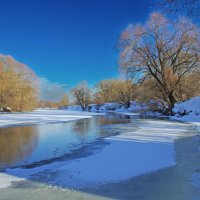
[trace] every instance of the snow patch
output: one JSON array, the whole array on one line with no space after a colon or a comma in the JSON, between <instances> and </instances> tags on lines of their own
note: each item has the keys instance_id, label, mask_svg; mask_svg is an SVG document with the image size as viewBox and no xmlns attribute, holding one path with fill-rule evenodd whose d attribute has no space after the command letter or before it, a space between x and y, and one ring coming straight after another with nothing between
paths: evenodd
<instances>
[{"instance_id":1,"label":"snow patch","mask_svg":"<svg viewBox=\"0 0 200 200\"><path fill-rule=\"evenodd\" d=\"M170 118L173 120L178 120L182 121L189 122L194 125L199 132L200 132L200 96L196 96L198 97L191 98L190 100L184 102L180 102L176 104L173 110L173 112L176 114Z\"/></svg>"},{"instance_id":2,"label":"snow patch","mask_svg":"<svg viewBox=\"0 0 200 200\"><path fill-rule=\"evenodd\" d=\"M22 181L26 179L25 178L21 178L6 174L2 173L0 173L0 187L1 189L6 188L12 186L12 182Z\"/></svg>"}]
</instances>

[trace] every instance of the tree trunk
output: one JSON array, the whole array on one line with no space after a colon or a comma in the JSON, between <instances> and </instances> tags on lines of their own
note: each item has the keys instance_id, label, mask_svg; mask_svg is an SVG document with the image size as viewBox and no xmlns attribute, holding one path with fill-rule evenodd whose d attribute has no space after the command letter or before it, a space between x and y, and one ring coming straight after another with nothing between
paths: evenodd
<instances>
[{"instance_id":1,"label":"tree trunk","mask_svg":"<svg viewBox=\"0 0 200 200\"><path fill-rule=\"evenodd\" d=\"M85 106L82 104L80 104L82 111L85 111Z\"/></svg>"},{"instance_id":2,"label":"tree trunk","mask_svg":"<svg viewBox=\"0 0 200 200\"><path fill-rule=\"evenodd\" d=\"M131 104L129 100L127 103L126 101L125 108L128 109L129 108Z\"/></svg>"},{"instance_id":3,"label":"tree trunk","mask_svg":"<svg viewBox=\"0 0 200 200\"><path fill-rule=\"evenodd\" d=\"M169 91L168 98L169 101L168 106L168 111L169 115L173 115L173 109L176 102L177 102L173 95L173 91L171 91L170 93Z\"/></svg>"}]
</instances>

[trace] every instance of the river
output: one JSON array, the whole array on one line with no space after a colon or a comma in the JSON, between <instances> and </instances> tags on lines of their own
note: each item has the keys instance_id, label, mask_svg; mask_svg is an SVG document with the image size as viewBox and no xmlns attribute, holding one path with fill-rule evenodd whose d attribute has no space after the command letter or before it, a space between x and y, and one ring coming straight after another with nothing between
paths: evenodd
<instances>
[{"instance_id":1,"label":"river","mask_svg":"<svg viewBox=\"0 0 200 200\"><path fill-rule=\"evenodd\" d=\"M33 199L102 199L161 200L169 199L172 200L200 199L200 190L198 182L200 167L200 141L199 134L195 128L188 123L175 122L167 120L151 119L143 119L122 115L108 114L104 116L97 116L87 119L82 119L65 123L61 123L0 128L0 168L2 176L2 182L6 182L0 190L0 199L14 199L18 200Z\"/></svg>"}]
</instances>

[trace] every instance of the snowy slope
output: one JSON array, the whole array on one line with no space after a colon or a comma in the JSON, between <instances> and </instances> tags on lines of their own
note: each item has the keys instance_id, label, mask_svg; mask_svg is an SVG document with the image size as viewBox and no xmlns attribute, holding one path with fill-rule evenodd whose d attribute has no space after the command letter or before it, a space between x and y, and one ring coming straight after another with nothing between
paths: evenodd
<instances>
[{"instance_id":1,"label":"snowy slope","mask_svg":"<svg viewBox=\"0 0 200 200\"><path fill-rule=\"evenodd\" d=\"M196 129L200 132L200 96L196 96L198 97L191 98L190 100L184 102L180 102L176 104L173 110L173 112L176 114L170 118L173 120L178 120L188 122L193 125L194 125ZM200 186L200 183L199 184Z\"/></svg>"},{"instance_id":2,"label":"snowy slope","mask_svg":"<svg viewBox=\"0 0 200 200\"><path fill-rule=\"evenodd\" d=\"M176 119L184 121L193 122L200 122L200 96L192 98L190 100L183 102L177 103L174 108L173 110L175 114L175 116L171 118L173 119Z\"/></svg>"}]
</instances>

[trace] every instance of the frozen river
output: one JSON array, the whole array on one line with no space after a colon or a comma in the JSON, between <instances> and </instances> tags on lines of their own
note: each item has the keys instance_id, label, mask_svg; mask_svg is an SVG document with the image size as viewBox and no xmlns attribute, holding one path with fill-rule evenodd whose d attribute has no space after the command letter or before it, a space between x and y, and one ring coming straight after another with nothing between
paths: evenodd
<instances>
[{"instance_id":1,"label":"frozen river","mask_svg":"<svg viewBox=\"0 0 200 200\"><path fill-rule=\"evenodd\" d=\"M124 116L109 114L104 116L99 116L62 123L20 126L0 128L0 199L38 199L124 199L159 200L172 199L176 200L195 199L200 199L200 150L200 139L198 133L195 128L188 124L166 120L131 118Z\"/></svg>"}]
</instances>

